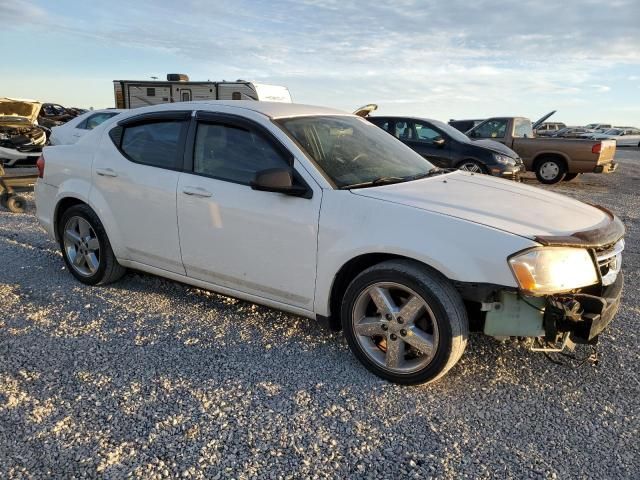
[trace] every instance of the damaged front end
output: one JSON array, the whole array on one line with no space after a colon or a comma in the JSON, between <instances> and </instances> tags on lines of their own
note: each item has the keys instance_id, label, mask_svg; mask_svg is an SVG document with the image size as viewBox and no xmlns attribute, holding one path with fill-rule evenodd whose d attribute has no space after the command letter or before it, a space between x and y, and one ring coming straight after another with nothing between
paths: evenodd
<instances>
[{"instance_id":1,"label":"damaged front end","mask_svg":"<svg viewBox=\"0 0 640 480\"><path fill-rule=\"evenodd\" d=\"M4 98L0 98L0 161L11 167L19 162L28 163L35 163L47 141L46 130L36 124L38 114L41 104L37 102Z\"/></svg>"},{"instance_id":2,"label":"damaged front end","mask_svg":"<svg viewBox=\"0 0 640 480\"><path fill-rule=\"evenodd\" d=\"M598 337L614 318L619 308L624 282L622 270L622 253L624 249L624 224L608 210L598 207L607 213L609 220L604 227L586 232L581 232L565 237L548 237L535 239L542 246L532 250L540 251L553 249L578 250L589 256L595 276L591 285L568 290L537 292L522 279L522 273L514 272L520 289L495 286L487 286L472 288L468 285L462 286L461 292L466 301L476 305L476 327L487 335L499 338L512 337L536 338L538 346L532 346L532 351L559 352L575 343L595 345ZM566 264L561 264L562 268L547 264L547 277L550 272L559 277L569 277L580 274L580 268L564 268Z\"/></svg>"}]
</instances>

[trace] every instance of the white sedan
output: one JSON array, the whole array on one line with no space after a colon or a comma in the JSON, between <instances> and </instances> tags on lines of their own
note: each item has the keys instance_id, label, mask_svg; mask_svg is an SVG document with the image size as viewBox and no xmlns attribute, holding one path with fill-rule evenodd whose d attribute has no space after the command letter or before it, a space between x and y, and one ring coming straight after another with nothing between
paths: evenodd
<instances>
[{"instance_id":1,"label":"white sedan","mask_svg":"<svg viewBox=\"0 0 640 480\"><path fill-rule=\"evenodd\" d=\"M616 146L623 146L640 147L640 129L629 127L631 128L613 128L601 133L593 135L589 138L597 140L604 140L611 139L616 140Z\"/></svg>"},{"instance_id":2,"label":"white sedan","mask_svg":"<svg viewBox=\"0 0 640 480\"><path fill-rule=\"evenodd\" d=\"M52 127L49 141L51 145L66 145L75 143L87 133L105 121L113 117L126 110L116 109L106 109L102 110L97 110L89 111L70 120L62 125L56 127Z\"/></svg>"},{"instance_id":3,"label":"white sedan","mask_svg":"<svg viewBox=\"0 0 640 480\"><path fill-rule=\"evenodd\" d=\"M43 227L57 241L69 271L83 284L100 285L115 281L132 268L315 319L343 330L353 354L372 372L391 381L408 384L428 382L441 377L459 360L466 346L470 328L495 337L519 336L536 338L542 351L562 347L573 342L594 342L617 313L623 281L620 269L624 226L613 213L544 190L480 174L442 171L386 132L362 118L334 110L293 104L236 101L179 103L136 109L96 128L75 145L47 147L38 163L40 178L36 187L37 216Z\"/></svg>"}]
</instances>

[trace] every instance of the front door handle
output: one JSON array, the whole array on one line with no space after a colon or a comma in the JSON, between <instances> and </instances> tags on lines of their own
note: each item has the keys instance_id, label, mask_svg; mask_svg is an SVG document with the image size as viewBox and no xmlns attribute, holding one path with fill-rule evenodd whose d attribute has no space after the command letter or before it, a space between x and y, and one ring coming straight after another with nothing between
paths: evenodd
<instances>
[{"instance_id":1,"label":"front door handle","mask_svg":"<svg viewBox=\"0 0 640 480\"><path fill-rule=\"evenodd\" d=\"M118 175L113 169L109 168L97 168L96 170L96 174L101 176L110 177L117 177Z\"/></svg>"},{"instance_id":2,"label":"front door handle","mask_svg":"<svg viewBox=\"0 0 640 480\"><path fill-rule=\"evenodd\" d=\"M212 193L200 187L187 186L183 188L182 192L187 195L200 197L205 198L212 197Z\"/></svg>"}]
</instances>

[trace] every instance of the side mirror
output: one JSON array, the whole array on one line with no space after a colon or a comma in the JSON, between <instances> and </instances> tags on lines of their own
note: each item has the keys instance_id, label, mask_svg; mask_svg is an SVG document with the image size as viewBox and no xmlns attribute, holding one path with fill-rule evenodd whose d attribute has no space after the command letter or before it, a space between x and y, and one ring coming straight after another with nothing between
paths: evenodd
<instances>
[{"instance_id":1,"label":"side mirror","mask_svg":"<svg viewBox=\"0 0 640 480\"><path fill-rule=\"evenodd\" d=\"M444 138L440 137L433 140L433 144L439 147L443 147L445 144L446 143Z\"/></svg>"},{"instance_id":2,"label":"side mirror","mask_svg":"<svg viewBox=\"0 0 640 480\"><path fill-rule=\"evenodd\" d=\"M278 168L268 169L257 172L254 178L250 185L252 189L260 191L275 192L293 196L297 196L307 198L311 198L311 191L308 187L294 183L293 169L284 167L285 168Z\"/></svg>"}]
</instances>

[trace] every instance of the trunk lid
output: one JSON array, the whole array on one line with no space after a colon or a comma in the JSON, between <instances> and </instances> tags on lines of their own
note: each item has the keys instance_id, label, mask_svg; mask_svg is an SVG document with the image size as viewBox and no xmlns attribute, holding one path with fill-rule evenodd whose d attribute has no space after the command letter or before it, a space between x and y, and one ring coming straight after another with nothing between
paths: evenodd
<instances>
[{"instance_id":1,"label":"trunk lid","mask_svg":"<svg viewBox=\"0 0 640 480\"><path fill-rule=\"evenodd\" d=\"M376 110L377 110L378 106L377 104L367 104L353 112L353 114L362 117L366 117Z\"/></svg>"}]
</instances>

